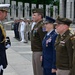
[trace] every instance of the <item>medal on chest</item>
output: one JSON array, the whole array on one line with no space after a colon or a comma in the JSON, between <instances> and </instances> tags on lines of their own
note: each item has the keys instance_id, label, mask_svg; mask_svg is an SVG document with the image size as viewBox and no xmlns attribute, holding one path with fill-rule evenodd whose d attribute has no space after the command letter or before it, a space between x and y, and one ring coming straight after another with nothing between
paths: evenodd
<instances>
[{"instance_id":1,"label":"medal on chest","mask_svg":"<svg viewBox=\"0 0 75 75\"><path fill-rule=\"evenodd\" d=\"M46 40L46 47L48 47L48 43L51 42L52 38L51 40L51 36L50 38Z\"/></svg>"},{"instance_id":2,"label":"medal on chest","mask_svg":"<svg viewBox=\"0 0 75 75\"><path fill-rule=\"evenodd\" d=\"M37 32L38 28L35 28L33 31L33 35L34 37Z\"/></svg>"}]
</instances>

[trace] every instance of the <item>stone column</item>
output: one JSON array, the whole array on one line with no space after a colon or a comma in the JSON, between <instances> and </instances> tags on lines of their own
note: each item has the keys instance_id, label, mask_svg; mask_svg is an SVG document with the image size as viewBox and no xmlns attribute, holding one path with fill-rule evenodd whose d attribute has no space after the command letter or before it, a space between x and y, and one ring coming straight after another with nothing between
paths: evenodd
<instances>
[{"instance_id":1,"label":"stone column","mask_svg":"<svg viewBox=\"0 0 75 75\"><path fill-rule=\"evenodd\" d=\"M53 18L56 19L58 15L58 7L57 6L53 6Z\"/></svg>"},{"instance_id":2,"label":"stone column","mask_svg":"<svg viewBox=\"0 0 75 75\"><path fill-rule=\"evenodd\" d=\"M0 4L4 4L4 0L0 0Z\"/></svg>"},{"instance_id":3,"label":"stone column","mask_svg":"<svg viewBox=\"0 0 75 75\"><path fill-rule=\"evenodd\" d=\"M10 0L5 0L5 3L10 3Z\"/></svg>"},{"instance_id":4,"label":"stone column","mask_svg":"<svg viewBox=\"0 0 75 75\"><path fill-rule=\"evenodd\" d=\"M62 18L63 16L64 18L64 1L62 0L60 0L59 7L60 5L59 14Z\"/></svg>"},{"instance_id":5,"label":"stone column","mask_svg":"<svg viewBox=\"0 0 75 75\"><path fill-rule=\"evenodd\" d=\"M50 5L46 5L46 12L45 10L46 16L50 16Z\"/></svg>"},{"instance_id":6,"label":"stone column","mask_svg":"<svg viewBox=\"0 0 75 75\"><path fill-rule=\"evenodd\" d=\"M74 17L75 12L74 14L74 0L67 0L67 7L66 11L67 9L66 16L66 17L71 19L72 21Z\"/></svg>"},{"instance_id":7,"label":"stone column","mask_svg":"<svg viewBox=\"0 0 75 75\"><path fill-rule=\"evenodd\" d=\"M19 18L23 17L23 3L22 2L18 2L18 16Z\"/></svg>"},{"instance_id":8,"label":"stone column","mask_svg":"<svg viewBox=\"0 0 75 75\"><path fill-rule=\"evenodd\" d=\"M25 13L24 11L25 18L29 19L29 11L30 13L29 3L25 3Z\"/></svg>"},{"instance_id":9,"label":"stone column","mask_svg":"<svg viewBox=\"0 0 75 75\"><path fill-rule=\"evenodd\" d=\"M36 9L36 4L32 4L31 7L31 14L32 16L32 11L35 7Z\"/></svg>"},{"instance_id":10,"label":"stone column","mask_svg":"<svg viewBox=\"0 0 75 75\"><path fill-rule=\"evenodd\" d=\"M71 9L72 11L72 5L70 5L70 0L67 0L66 12L66 17L69 18L73 16L70 14L70 10L71 12L72 13ZM71 6L71 7L70 8L70 6Z\"/></svg>"},{"instance_id":11,"label":"stone column","mask_svg":"<svg viewBox=\"0 0 75 75\"><path fill-rule=\"evenodd\" d=\"M39 8L43 8L43 5L41 4L39 4Z\"/></svg>"},{"instance_id":12,"label":"stone column","mask_svg":"<svg viewBox=\"0 0 75 75\"><path fill-rule=\"evenodd\" d=\"M11 16L14 20L16 17L16 1L12 1L11 4Z\"/></svg>"}]
</instances>

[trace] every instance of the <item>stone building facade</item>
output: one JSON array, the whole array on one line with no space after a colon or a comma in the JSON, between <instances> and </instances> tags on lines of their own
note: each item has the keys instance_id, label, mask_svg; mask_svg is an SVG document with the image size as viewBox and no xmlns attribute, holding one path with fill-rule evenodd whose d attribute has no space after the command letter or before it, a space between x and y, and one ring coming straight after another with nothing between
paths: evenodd
<instances>
[{"instance_id":1,"label":"stone building facade","mask_svg":"<svg viewBox=\"0 0 75 75\"><path fill-rule=\"evenodd\" d=\"M0 4L3 4L3 3L9 3L10 4L10 10L9 11L10 13L8 13L7 20L10 20L12 18L12 19L15 19L15 18L21 18L21 17L27 18L27 19L31 19L31 15L32 15L32 9L36 8L36 4L33 4L33 3L31 5L29 3L24 3L20 1L19 3L18 1L15 0L0 0ZM50 13L51 11L50 11L50 7L52 6L50 4L48 4L44 6L43 4L38 4L38 8L43 8L44 9L44 13L45 15L44 15L44 18L45 16L51 16L51 17L56 18L57 15L58 15L58 11L56 11L56 8L58 10L57 6L55 6L53 7L53 16L51 16L51 13ZM30 7L30 6L32 6ZM44 8L45 8L45 9Z\"/></svg>"},{"instance_id":2,"label":"stone building facade","mask_svg":"<svg viewBox=\"0 0 75 75\"><path fill-rule=\"evenodd\" d=\"M75 22L75 0L60 0L60 1L59 5L60 3L59 7L60 5L59 11L59 15L62 17L66 17L72 20L74 24Z\"/></svg>"}]
</instances>

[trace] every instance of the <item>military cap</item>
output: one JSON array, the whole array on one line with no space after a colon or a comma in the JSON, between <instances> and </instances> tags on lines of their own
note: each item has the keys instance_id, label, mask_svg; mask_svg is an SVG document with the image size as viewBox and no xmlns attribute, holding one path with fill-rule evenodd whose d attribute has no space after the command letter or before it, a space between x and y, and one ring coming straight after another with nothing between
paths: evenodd
<instances>
[{"instance_id":1,"label":"military cap","mask_svg":"<svg viewBox=\"0 0 75 75\"><path fill-rule=\"evenodd\" d=\"M20 18L20 20L24 20L24 18Z\"/></svg>"},{"instance_id":2,"label":"military cap","mask_svg":"<svg viewBox=\"0 0 75 75\"><path fill-rule=\"evenodd\" d=\"M58 17L56 20L56 23L61 24L65 24L69 26L71 26L69 25L73 22L69 19L67 18L62 18Z\"/></svg>"},{"instance_id":3,"label":"military cap","mask_svg":"<svg viewBox=\"0 0 75 75\"><path fill-rule=\"evenodd\" d=\"M46 18L44 22L45 23L55 23L55 19L52 18L48 16L46 16Z\"/></svg>"},{"instance_id":4,"label":"military cap","mask_svg":"<svg viewBox=\"0 0 75 75\"><path fill-rule=\"evenodd\" d=\"M34 13L43 13L43 9L40 8L36 8L31 11Z\"/></svg>"},{"instance_id":5,"label":"military cap","mask_svg":"<svg viewBox=\"0 0 75 75\"><path fill-rule=\"evenodd\" d=\"M6 11L7 12L10 6L10 4L0 4L0 10L2 11Z\"/></svg>"}]
</instances>

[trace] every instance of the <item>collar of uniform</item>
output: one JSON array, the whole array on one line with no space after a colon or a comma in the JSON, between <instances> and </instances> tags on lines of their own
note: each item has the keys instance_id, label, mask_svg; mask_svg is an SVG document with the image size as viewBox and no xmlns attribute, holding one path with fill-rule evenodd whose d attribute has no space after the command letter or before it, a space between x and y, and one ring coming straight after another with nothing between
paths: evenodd
<instances>
[{"instance_id":1,"label":"collar of uniform","mask_svg":"<svg viewBox=\"0 0 75 75\"><path fill-rule=\"evenodd\" d=\"M53 30L54 29L50 30L47 34L47 37Z\"/></svg>"},{"instance_id":2,"label":"collar of uniform","mask_svg":"<svg viewBox=\"0 0 75 75\"><path fill-rule=\"evenodd\" d=\"M58 34L59 34L56 29L55 28L55 32Z\"/></svg>"},{"instance_id":3,"label":"collar of uniform","mask_svg":"<svg viewBox=\"0 0 75 75\"><path fill-rule=\"evenodd\" d=\"M69 35L70 31L68 29L66 32L61 35L61 36L65 37L63 36Z\"/></svg>"},{"instance_id":4,"label":"collar of uniform","mask_svg":"<svg viewBox=\"0 0 75 75\"><path fill-rule=\"evenodd\" d=\"M36 24L43 23L43 20L38 21L40 22L36 22Z\"/></svg>"}]
</instances>

